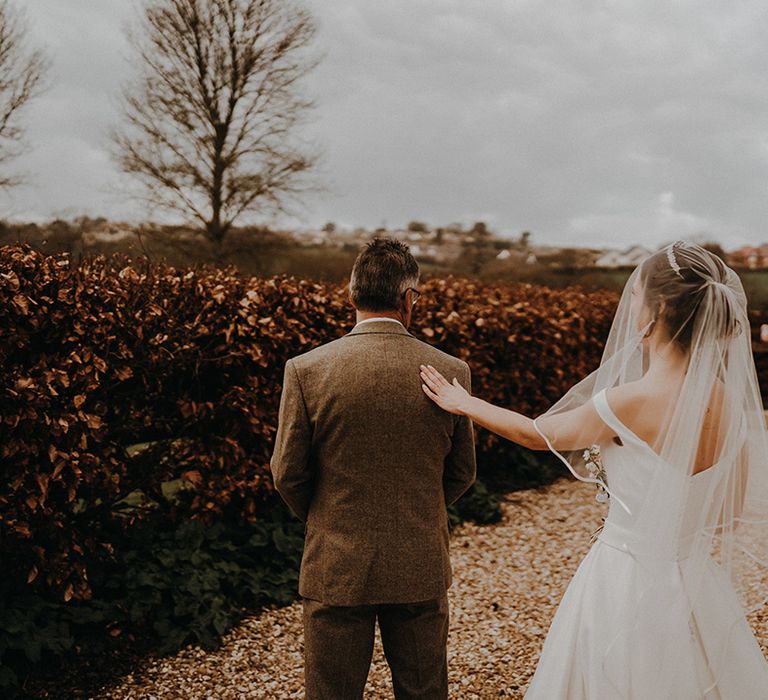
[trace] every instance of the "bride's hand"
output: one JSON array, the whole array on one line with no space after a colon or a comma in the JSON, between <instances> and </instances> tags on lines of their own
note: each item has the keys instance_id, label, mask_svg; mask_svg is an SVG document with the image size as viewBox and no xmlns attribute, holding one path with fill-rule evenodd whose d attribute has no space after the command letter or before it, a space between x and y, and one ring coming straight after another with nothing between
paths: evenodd
<instances>
[{"instance_id":1,"label":"bride's hand","mask_svg":"<svg viewBox=\"0 0 768 700\"><path fill-rule=\"evenodd\" d=\"M461 385L455 377L452 384L445 379L442 374L430 365L420 365L420 375L423 382L422 387L425 393L437 404L445 410L451 413L462 415L471 396Z\"/></svg>"}]
</instances>

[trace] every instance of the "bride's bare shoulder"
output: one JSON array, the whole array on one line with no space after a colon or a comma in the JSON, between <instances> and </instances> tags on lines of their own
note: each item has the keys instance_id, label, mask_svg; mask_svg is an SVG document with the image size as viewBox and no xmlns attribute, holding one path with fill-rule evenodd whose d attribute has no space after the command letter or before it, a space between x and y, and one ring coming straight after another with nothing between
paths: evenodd
<instances>
[{"instance_id":1,"label":"bride's bare shoulder","mask_svg":"<svg viewBox=\"0 0 768 700\"><path fill-rule=\"evenodd\" d=\"M655 423L654 416L658 417L661 406L668 401L669 397L659 393L658 388L641 379L610 388L606 393L606 399L613 412L623 424L642 436L647 432L653 432Z\"/></svg>"},{"instance_id":2,"label":"bride's bare shoulder","mask_svg":"<svg viewBox=\"0 0 768 700\"><path fill-rule=\"evenodd\" d=\"M606 398L611 409L621 422L650 443L654 440L659 428L659 424L668 419L675 408L678 392L673 385L650 381L644 378L609 389L606 393ZM711 397L705 413L704 422L705 429L710 425L719 425L724 393L724 384L719 379L713 383Z\"/></svg>"},{"instance_id":3,"label":"bride's bare shoulder","mask_svg":"<svg viewBox=\"0 0 768 700\"><path fill-rule=\"evenodd\" d=\"M647 401L649 393L648 386L641 380L627 382L618 386L609 388L606 392L606 398L610 406L617 415L621 412L631 412L636 410Z\"/></svg>"},{"instance_id":4,"label":"bride's bare shoulder","mask_svg":"<svg viewBox=\"0 0 768 700\"><path fill-rule=\"evenodd\" d=\"M644 378L632 382L628 382L619 386L608 389L606 395L610 405L617 414L625 411L631 415L643 409L664 407L674 405L673 398L677 396L677 392L671 389L669 385L650 382ZM707 413L718 412L724 399L725 389L723 382L719 379L713 381Z\"/></svg>"}]
</instances>

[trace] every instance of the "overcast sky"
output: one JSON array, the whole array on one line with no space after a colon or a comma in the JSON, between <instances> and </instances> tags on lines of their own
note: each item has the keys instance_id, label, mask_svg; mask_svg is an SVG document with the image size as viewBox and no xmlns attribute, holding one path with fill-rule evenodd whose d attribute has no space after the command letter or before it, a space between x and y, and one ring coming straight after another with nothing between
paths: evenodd
<instances>
[{"instance_id":1,"label":"overcast sky","mask_svg":"<svg viewBox=\"0 0 768 700\"><path fill-rule=\"evenodd\" d=\"M768 8L763 1L587 0L305 0L319 24L317 48L328 53L308 85L319 106L304 133L326 151L322 172L330 192L308 199L299 220L277 223L316 227L329 220L345 226L402 226L414 218L434 225L483 220L504 236L531 230L534 242L603 245L654 244L705 233L729 246L768 240ZM139 0L14 0L26 10L33 40L52 57L52 87L27 110L29 153L16 162L31 184L0 199L1 215L30 221L85 214L127 220L142 219L143 209L119 193L118 171L107 153L107 130L116 120L120 86L133 73L123 25L136 11Z\"/></svg>"}]
</instances>

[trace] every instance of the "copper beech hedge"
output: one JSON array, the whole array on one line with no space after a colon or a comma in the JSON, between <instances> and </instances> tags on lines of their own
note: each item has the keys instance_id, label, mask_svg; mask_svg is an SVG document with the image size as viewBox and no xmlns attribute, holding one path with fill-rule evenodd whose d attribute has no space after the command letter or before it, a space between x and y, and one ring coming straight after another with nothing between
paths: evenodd
<instances>
[{"instance_id":1,"label":"copper beech hedge","mask_svg":"<svg viewBox=\"0 0 768 700\"><path fill-rule=\"evenodd\" d=\"M0 457L3 478L0 487L0 553L4 574L67 600L90 598L89 567L112 554L114 533L149 514L161 525L186 517L254 522L272 494L268 465L275 433L285 359L348 333L355 319L343 286L286 277L263 279L241 277L234 267L221 269L205 265L184 270L119 254L83 259L78 265L66 254L47 256L23 244L0 247ZM551 289L524 284L490 285L464 279L426 279L411 330L416 336L466 360L472 368L474 393L530 415L545 410L565 389L597 365L617 301L616 294ZM477 443L480 462L510 460L510 444L481 429ZM181 478L185 486L173 501L162 497L162 484ZM140 490L149 500L125 511L123 498ZM138 443L150 443L142 452L125 449Z\"/></svg>"}]
</instances>

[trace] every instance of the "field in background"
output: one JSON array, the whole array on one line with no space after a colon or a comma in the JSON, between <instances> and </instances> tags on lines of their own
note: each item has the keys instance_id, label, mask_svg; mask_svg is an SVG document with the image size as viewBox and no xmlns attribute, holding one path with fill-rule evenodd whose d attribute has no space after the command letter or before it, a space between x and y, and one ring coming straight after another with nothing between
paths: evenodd
<instances>
[{"instance_id":1,"label":"field in background","mask_svg":"<svg viewBox=\"0 0 768 700\"><path fill-rule=\"evenodd\" d=\"M73 222L55 221L43 226L0 224L0 245L27 241L35 249L51 254L67 252L77 259L85 255L118 252L134 256L147 254L150 259L177 267L191 266L214 261L216 253L210 242L197 232L181 226L141 226L130 229L120 224L111 224L101 219L83 219ZM358 245L335 246L321 245L300 246L282 234L258 227L243 227L231 231L221 248L219 264L236 266L242 274L263 277L285 274L318 281L341 282L347 278L358 251ZM559 288L577 285L587 290L621 291L632 269L569 267L522 263L514 260L498 260L490 250L467 249L466 254L446 264L419 257L423 277L453 275L477 278L484 281L523 282ZM768 270L738 269L752 310L768 317Z\"/></svg>"},{"instance_id":2,"label":"field in background","mask_svg":"<svg viewBox=\"0 0 768 700\"><path fill-rule=\"evenodd\" d=\"M47 254L69 253L75 261L97 254L123 253L132 256L146 255L151 261L179 267L195 267L218 259L218 266L233 265L243 274L264 278L286 274L299 278L336 283L346 281L359 249L359 244L332 245L299 245L284 232L275 232L263 227L247 227L232 229L219 251L197 231L186 227L147 225L132 227L104 220L83 218L71 222L60 220L41 226L33 224L0 224L0 245L23 242ZM632 268L604 268L526 264L517 256L504 260L497 260L495 246L486 245L477 247L468 246L462 255L445 263L419 257L423 280L451 275L474 278L483 282L528 283L559 289L576 286L588 291L604 290L620 294ZM768 322L768 270L738 269L748 300L757 369L762 380L764 401L768 402L768 388L764 379L768 374L768 344L759 343L759 326ZM562 260L570 260L580 257L571 255Z\"/></svg>"}]
</instances>

